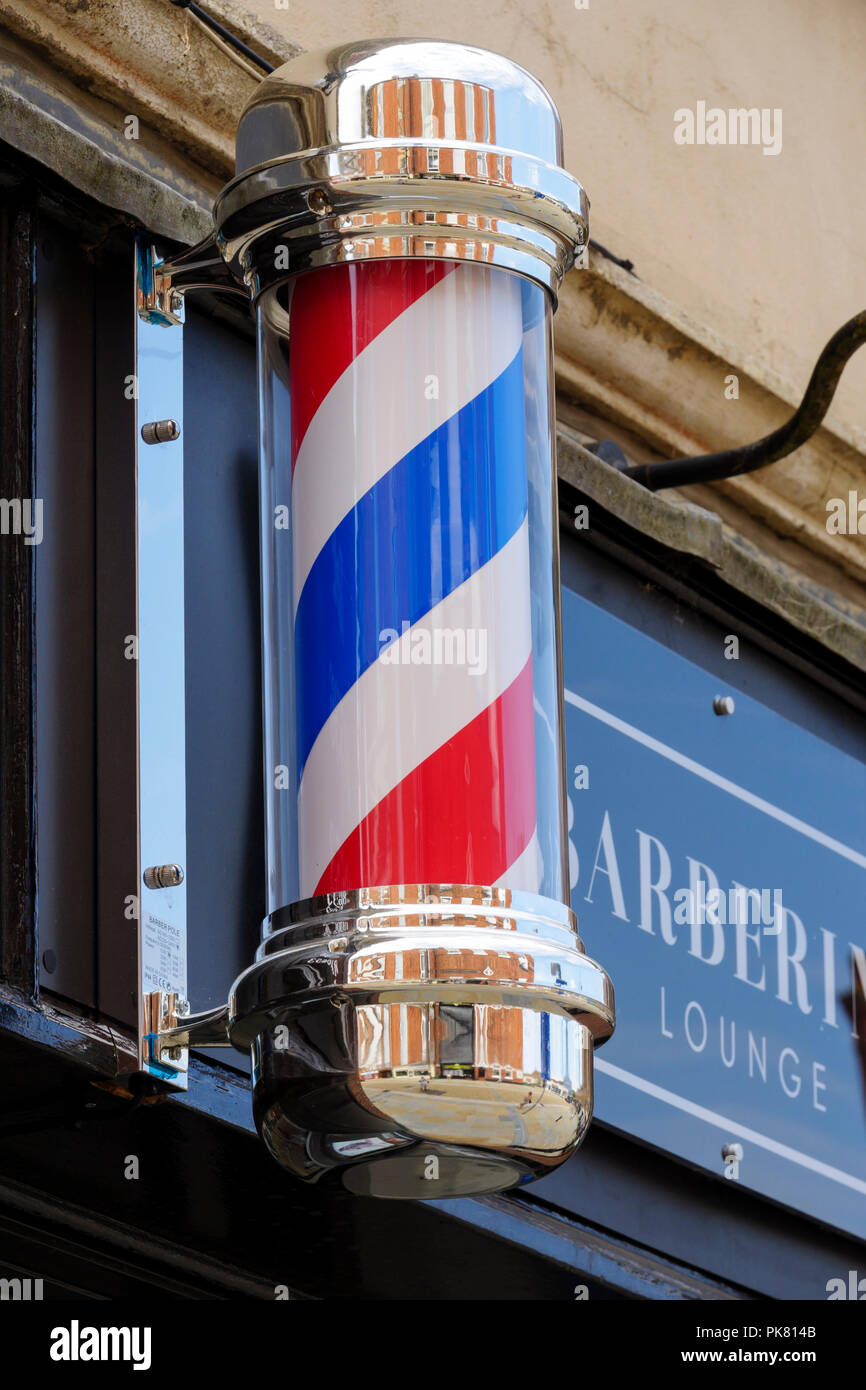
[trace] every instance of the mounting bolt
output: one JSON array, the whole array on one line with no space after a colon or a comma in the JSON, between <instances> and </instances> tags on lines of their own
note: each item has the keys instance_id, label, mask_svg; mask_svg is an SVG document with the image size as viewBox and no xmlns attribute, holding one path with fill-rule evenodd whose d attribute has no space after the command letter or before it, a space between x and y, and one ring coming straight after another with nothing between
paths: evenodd
<instances>
[{"instance_id":1,"label":"mounting bolt","mask_svg":"<svg viewBox=\"0 0 866 1390\"><path fill-rule=\"evenodd\" d=\"M733 697L729 696L716 696L713 701L713 710L715 714L720 716L734 714L735 704Z\"/></svg>"},{"instance_id":2,"label":"mounting bolt","mask_svg":"<svg viewBox=\"0 0 866 1390\"><path fill-rule=\"evenodd\" d=\"M180 426L175 420L167 419L143 424L141 428L141 437L146 444L152 445L164 442L171 442L177 440L180 434Z\"/></svg>"},{"instance_id":3,"label":"mounting bolt","mask_svg":"<svg viewBox=\"0 0 866 1390\"><path fill-rule=\"evenodd\" d=\"M184 880L183 870L177 863L147 867L143 875L145 886L151 889L159 889L179 886Z\"/></svg>"},{"instance_id":4,"label":"mounting bolt","mask_svg":"<svg viewBox=\"0 0 866 1390\"><path fill-rule=\"evenodd\" d=\"M189 1000L182 996L179 996L176 1003L175 1010L177 1017L182 1018L189 1016L191 1010Z\"/></svg>"},{"instance_id":5,"label":"mounting bolt","mask_svg":"<svg viewBox=\"0 0 866 1390\"><path fill-rule=\"evenodd\" d=\"M310 190L306 196L306 201L309 209L317 215L326 215L332 211L332 204L322 188L317 187Z\"/></svg>"},{"instance_id":6,"label":"mounting bolt","mask_svg":"<svg viewBox=\"0 0 866 1390\"><path fill-rule=\"evenodd\" d=\"M166 1055L169 1060L176 1061L182 1060L183 1050L180 1046L167 1049Z\"/></svg>"}]
</instances>

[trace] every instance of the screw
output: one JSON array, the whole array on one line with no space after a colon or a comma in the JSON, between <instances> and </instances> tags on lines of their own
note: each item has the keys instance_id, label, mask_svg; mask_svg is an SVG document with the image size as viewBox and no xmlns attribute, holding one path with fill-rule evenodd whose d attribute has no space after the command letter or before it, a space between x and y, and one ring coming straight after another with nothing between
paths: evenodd
<instances>
[{"instance_id":1,"label":"screw","mask_svg":"<svg viewBox=\"0 0 866 1390\"><path fill-rule=\"evenodd\" d=\"M735 705L733 697L729 696L716 696L713 701L713 711L717 716L730 715L734 713Z\"/></svg>"},{"instance_id":2,"label":"screw","mask_svg":"<svg viewBox=\"0 0 866 1390\"><path fill-rule=\"evenodd\" d=\"M180 426L175 420L167 419L143 424L141 430L141 437L146 444L150 445L177 440L180 434Z\"/></svg>"},{"instance_id":3,"label":"screw","mask_svg":"<svg viewBox=\"0 0 866 1390\"><path fill-rule=\"evenodd\" d=\"M322 188L314 188L307 193L306 200L309 209L317 215L324 215L332 212L332 204Z\"/></svg>"},{"instance_id":4,"label":"screw","mask_svg":"<svg viewBox=\"0 0 866 1390\"><path fill-rule=\"evenodd\" d=\"M742 1145L737 1142L730 1142L723 1145L721 1151L722 1158L727 1162L732 1161L739 1162L743 1160L744 1152Z\"/></svg>"},{"instance_id":5,"label":"screw","mask_svg":"<svg viewBox=\"0 0 866 1390\"><path fill-rule=\"evenodd\" d=\"M169 1059L173 1061L181 1061L183 1054L183 1049L180 1047L173 1047L168 1049L166 1054Z\"/></svg>"},{"instance_id":6,"label":"screw","mask_svg":"<svg viewBox=\"0 0 866 1390\"><path fill-rule=\"evenodd\" d=\"M355 244L353 240L348 240L343 243L345 252L349 254L353 253L355 249Z\"/></svg>"},{"instance_id":7,"label":"screw","mask_svg":"<svg viewBox=\"0 0 866 1390\"><path fill-rule=\"evenodd\" d=\"M177 1016L181 1018L187 1017L190 1013L190 1003L185 997L179 996L176 1003L175 1011Z\"/></svg>"},{"instance_id":8,"label":"screw","mask_svg":"<svg viewBox=\"0 0 866 1390\"><path fill-rule=\"evenodd\" d=\"M143 878L146 887L153 889L159 889L179 886L184 881L184 871L178 864L167 864L148 867L144 871Z\"/></svg>"}]
</instances>

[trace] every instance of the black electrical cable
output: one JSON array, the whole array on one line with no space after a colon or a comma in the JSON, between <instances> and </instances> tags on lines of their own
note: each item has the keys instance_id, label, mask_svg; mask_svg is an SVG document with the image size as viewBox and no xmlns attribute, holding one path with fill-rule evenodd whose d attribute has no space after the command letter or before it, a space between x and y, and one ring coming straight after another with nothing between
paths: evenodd
<instances>
[{"instance_id":1,"label":"black electrical cable","mask_svg":"<svg viewBox=\"0 0 866 1390\"><path fill-rule=\"evenodd\" d=\"M274 66L250 48L246 44L192 0L170 0L175 7L187 9L206 25L221 38L249 61L256 65L266 73L274 72Z\"/></svg>"},{"instance_id":2,"label":"black electrical cable","mask_svg":"<svg viewBox=\"0 0 866 1390\"><path fill-rule=\"evenodd\" d=\"M633 261L618 256L603 245L590 237L589 242L590 248L595 250L605 258L616 264L637 278Z\"/></svg>"},{"instance_id":3,"label":"black electrical cable","mask_svg":"<svg viewBox=\"0 0 866 1390\"><path fill-rule=\"evenodd\" d=\"M742 475L767 466L788 455L810 438L819 427L831 403L844 367L855 351L866 343L866 310L845 323L831 338L819 356L800 405L794 415L782 426L768 436L747 445L711 454L629 465L619 471L653 491L694 483L703 483Z\"/></svg>"}]
</instances>

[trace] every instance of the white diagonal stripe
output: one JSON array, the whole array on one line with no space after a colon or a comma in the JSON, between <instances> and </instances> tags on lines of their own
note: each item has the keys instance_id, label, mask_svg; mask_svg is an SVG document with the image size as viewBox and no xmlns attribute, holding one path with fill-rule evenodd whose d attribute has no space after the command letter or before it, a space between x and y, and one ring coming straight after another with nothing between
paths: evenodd
<instances>
[{"instance_id":1,"label":"white diagonal stripe","mask_svg":"<svg viewBox=\"0 0 866 1390\"><path fill-rule=\"evenodd\" d=\"M385 650L346 694L321 729L305 766L298 797L300 896L311 895L336 851L379 801L421 763L492 704L522 671L531 653L528 523L526 518L517 532L489 561L420 620L393 646L410 655L418 633L463 632L469 629L486 633L486 672L474 675L466 664L396 664Z\"/></svg>"},{"instance_id":2,"label":"white diagonal stripe","mask_svg":"<svg viewBox=\"0 0 866 1390\"><path fill-rule=\"evenodd\" d=\"M337 380L311 420L299 450L292 483L295 610L311 566L330 535L366 492L402 458L489 386L510 364L520 348L522 332L520 287L516 276L499 276L495 284L475 266L457 266L374 338Z\"/></svg>"},{"instance_id":3,"label":"white diagonal stripe","mask_svg":"<svg viewBox=\"0 0 866 1390\"><path fill-rule=\"evenodd\" d=\"M492 886L537 893L540 885L541 877L540 847L538 843L537 830L534 831L525 849L498 880Z\"/></svg>"},{"instance_id":4,"label":"white diagonal stripe","mask_svg":"<svg viewBox=\"0 0 866 1390\"><path fill-rule=\"evenodd\" d=\"M642 1078L601 1058L595 1058L595 1065L598 1070L644 1093L721 1130L725 1136L734 1135L820 1175L860 1193L866 1195L866 1180L846 1172L769 1137L737 1121L724 1116Z\"/></svg>"}]
</instances>

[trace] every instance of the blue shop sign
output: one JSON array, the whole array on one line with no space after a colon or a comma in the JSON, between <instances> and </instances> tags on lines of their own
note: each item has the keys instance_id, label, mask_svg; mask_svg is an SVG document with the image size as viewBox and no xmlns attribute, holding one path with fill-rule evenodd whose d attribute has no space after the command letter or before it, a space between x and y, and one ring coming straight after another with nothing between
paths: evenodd
<instances>
[{"instance_id":1,"label":"blue shop sign","mask_svg":"<svg viewBox=\"0 0 866 1390\"><path fill-rule=\"evenodd\" d=\"M615 1128L833 1226L866 1238L866 766L737 690L737 661L725 686L713 675L572 592L563 590L564 662L572 901L588 953L605 963L616 989L618 1032L597 1055L596 1117ZM712 706L717 695L734 697L735 713L719 717Z\"/></svg>"}]
</instances>

